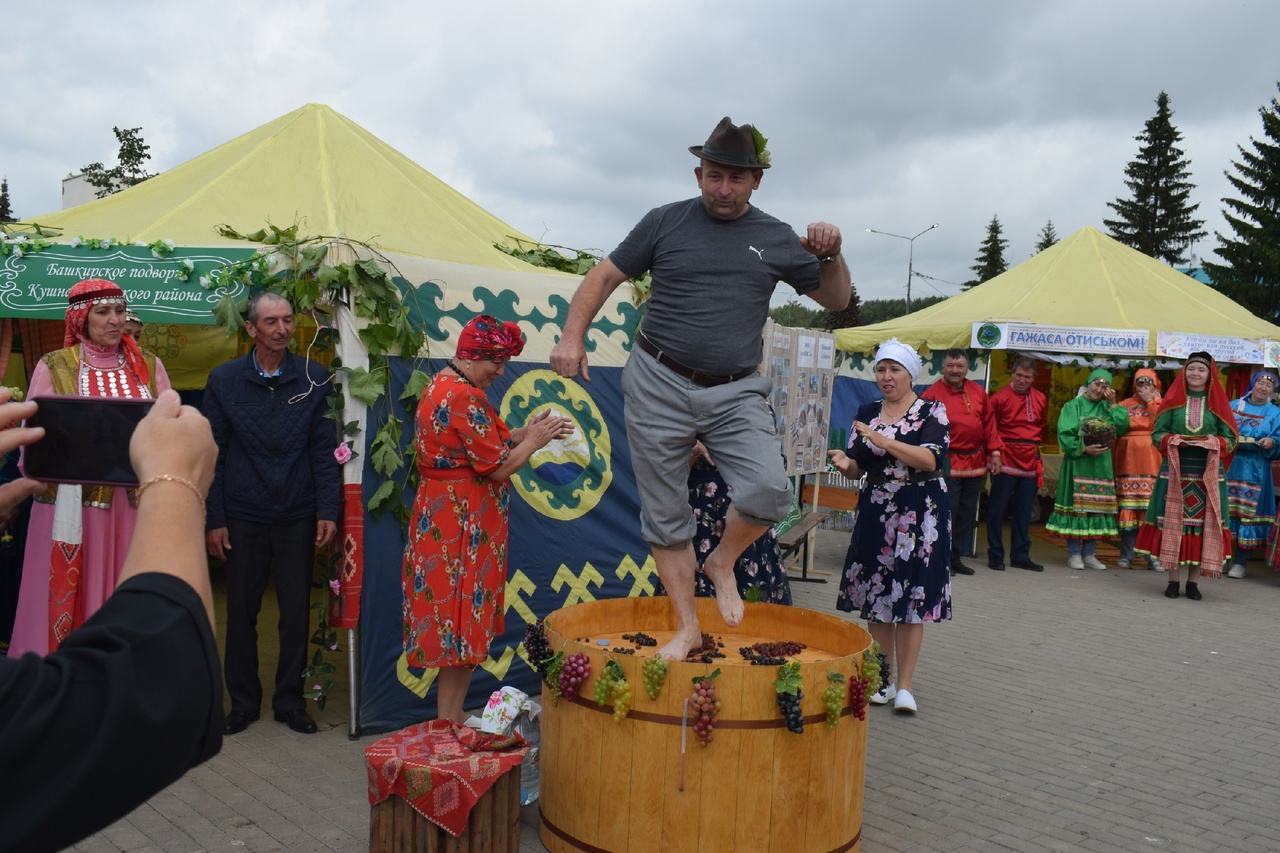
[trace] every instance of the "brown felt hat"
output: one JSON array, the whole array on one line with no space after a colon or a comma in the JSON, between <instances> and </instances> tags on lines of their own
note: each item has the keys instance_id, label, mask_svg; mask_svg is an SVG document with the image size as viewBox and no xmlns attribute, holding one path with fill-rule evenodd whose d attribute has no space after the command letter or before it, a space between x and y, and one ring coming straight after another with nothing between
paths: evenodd
<instances>
[{"instance_id":1,"label":"brown felt hat","mask_svg":"<svg viewBox=\"0 0 1280 853\"><path fill-rule=\"evenodd\" d=\"M703 145L689 146L690 152L702 159L728 166L756 169L766 169L771 167L769 153L765 146L767 142L750 123L735 127L729 116L722 118Z\"/></svg>"}]
</instances>

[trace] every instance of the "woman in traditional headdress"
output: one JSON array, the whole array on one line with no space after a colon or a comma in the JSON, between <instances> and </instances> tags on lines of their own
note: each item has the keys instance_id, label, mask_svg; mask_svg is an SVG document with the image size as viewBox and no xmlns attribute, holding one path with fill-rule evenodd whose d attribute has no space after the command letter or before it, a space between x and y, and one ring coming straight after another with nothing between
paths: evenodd
<instances>
[{"instance_id":1,"label":"woman in traditional headdress","mask_svg":"<svg viewBox=\"0 0 1280 853\"><path fill-rule=\"evenodd\" d=\"M1119 436L1112 452L1118 507L1118 524L1120 540L1120 557L1116 564L1120 568L1131 568L1136 558L1135 547L1138 530L1145 516L1161 463L1161 453L1152 445L1151 434L1161 406L1161 384L1155 371L1149 368L1141 368L1134 373L1133 394L1119 403L1126 409L1129 420L1129 430ZM1149 568L1158 571L1162 569L1157 558L1148 556Z\"/></svg>"},{"instance_id":2,"label":"woman in traditional headdress","mask_svg":"<svg viewBox=\"0 0 1280 853\"><path fill-rule=\"evenodd\" d=\"M913 694L913 673L920 654L924 623L951 619L951 525L947 492L941 462L949 446L949 424L943 403L918 397L913 388L923 363L914 349L892 338L875 353L875 374L883 399L859 407L846 451L828 451L833 463L845 477L856 478L865 472L868 483L860 498L837 601L838 610L859 612L888 660L892 679L870 700L877 705L893 701L897 712L913 713L918 709Z\"/></svg>"},{"instance_id":3,"label":"woman in traditional headdress","mask_svg":"<svg viewBox=\"0 0 1280 853\"><path fill-rule=\"evenodd\" d=\"M28 527L18 608L9 654L16 657L29 650L44 654L56 649L63 638L92 615L115 589L131 539L136 515L135 490L109 486L51 485L36 494ZM125 333L127 302L121 288L107 279L88 279L75 284L68 293L63 348L46 354L35 366L29 386L28 400L53 394L92 397L152 399L171 386L162 363L154 354L141 350L136 341Z\"/></svg>"},{"instance_id":4,"label":"woman in traditional headdress","mask_svg":"<svg viewBox=\"0 0 1280 853\"><path fill-rule=\"evenodd\" d=\"M1263 370L1254 374L1246 393L1231 405L1240 437L1235 456L1227 473L1227 484L1233 555L1228 577L1245 578L1247 562L1253 549L1266 546L1275 520L1276 508L1271 462L1280 452L1277 442L1280 437L1280 408L1270 401L1278 383L1275 372Z\"/></svg>"},{"instance_id":5,"label":"woman in traditional headdress","mask_svg":"<svg viewBox=\"0 0 1280 853\"><path fill-rule=\"evenodd\" d=\"M473 669L487 658L491 639L504 630L504 593L507 580L508 478L552 439L568 436L574 428L571 420L542 409L523 426L509 429L489 402L484 390L505 371L507 361L521 352L525 343L518 326L483 314L470 321L461 332L454 359L434 377L417 406L415 443L420 481L410 519L403 563L403 644L410 668L438 668L437 719L465 722L463 708Z\"/></svg>"},{"instance_id":6,"label":"woman in traditional headdress","mask_svg":"<svg viewBox=\"0 0 1280 853\"><path fill-rule=\"evenodd\" d=\"M1187 565L1186 596L1194 601L1203 598L1197 583L1202 574L1210 578L1220 578L1224 562L1231 557L1231 541L1228 527L1226 473L1238 436L1230 402L1217 377L1217 364L1207 352L1192 352L1165 396L1151 438L1164 457L1144 522L1137 535L1136 552L1155 556L1170 574L1165 597L1179 598L1180 565Z\"/></svg>"},{"instance_id":7,"label":"woman in traditional headdress","mask_svg":"<svg viewBox=\"0 0 1280 853\"><path fill-rule=\"evenodd\" d=\"M1083 393L1063 405L1058 422L1058 443L1064 458L1053 511L1046 523L1046 528L1067 538L1068 568L1105 570L1106 566L1094 555L1098 538L1114 539L1118 536L1115 482L1111 451L1115 438L1129 430L1128 412L1116 402L1111 373L1099 367L1090 373Z\"/></svg>"}]
</instances>

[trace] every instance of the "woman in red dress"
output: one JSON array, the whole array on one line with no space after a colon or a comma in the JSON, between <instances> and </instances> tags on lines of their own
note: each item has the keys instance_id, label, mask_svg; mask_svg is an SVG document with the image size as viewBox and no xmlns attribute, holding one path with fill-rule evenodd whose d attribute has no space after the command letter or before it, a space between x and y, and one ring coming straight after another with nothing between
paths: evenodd
<instances>
[{"instance_id":1,"label":"woman in red dress","mask_svg":"<svg viewBox=\"0 0 1280 853\"><path fill-rule=\"evenodd\" d=\"M435 376L420 401L416 415L416 454L421 480L411 514L403 566L404 647L410 668L438 668L437 717L463 723L463 707L473 668L486 659L492 638L503 630L504 593L507 580L508 478L550 441L572 433L572 421L543 409L522 427L512 429L502 422L486 396L485 389L504 373L506 362L521 352L524 344L518 325L481 314L463 328L453 360Z\"/></svg>"}]
</instances>

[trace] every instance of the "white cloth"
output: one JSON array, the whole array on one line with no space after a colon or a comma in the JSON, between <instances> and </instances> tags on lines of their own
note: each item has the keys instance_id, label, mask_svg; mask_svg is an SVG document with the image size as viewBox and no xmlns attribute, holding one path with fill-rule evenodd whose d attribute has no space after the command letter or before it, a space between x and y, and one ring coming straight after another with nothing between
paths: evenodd
<instances>
[{"instance_id":1,"label":"white cloth","mask_svg":"<svg viewBox=\"0 0 1280 853\"><path fill-rule=\"evenodd\" d=\"M908 372L914 385L922 369L922 361L915 349L908 345L902 343L895 338L891 338L880 346L875 355L876 364L885 359L894 361L902 365Z\"/></svg>"}]
</instances>

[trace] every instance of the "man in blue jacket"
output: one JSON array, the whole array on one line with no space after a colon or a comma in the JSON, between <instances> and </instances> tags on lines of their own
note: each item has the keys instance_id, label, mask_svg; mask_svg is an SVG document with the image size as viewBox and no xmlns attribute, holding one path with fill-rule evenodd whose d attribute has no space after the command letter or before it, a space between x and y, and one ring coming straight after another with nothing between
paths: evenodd
<instances>
[{"instance_id":1,"label":"man in blue jacket","mask_svg":"<svg viewBox=\"0 0 1280 853\"><path fill-rule=\"evenodd\" d=\"M280 613L279 629L280 651L272 704L275 719L299 733L315 733L316 725L306 711L301 677L309 638L310 591L315 549L327 545L335 535L340 503L340 471L333 455L338 440L334 422L324 417L332 387L327 369L287 350L296 325L292 307L284 297L268 292L254 297L249 304L245 328L256 345L247 355L216 368L210 374L202 407L220 452L208 501L206 542L209 555L226 562L228 612L224 669L232 707L226 718L225 735L237 734L258 719L263 694L258 675L257 617L272 568Z\"/></svg>"}]
</instances>

